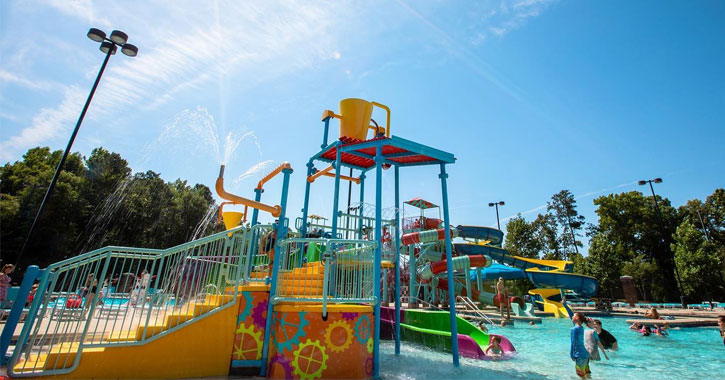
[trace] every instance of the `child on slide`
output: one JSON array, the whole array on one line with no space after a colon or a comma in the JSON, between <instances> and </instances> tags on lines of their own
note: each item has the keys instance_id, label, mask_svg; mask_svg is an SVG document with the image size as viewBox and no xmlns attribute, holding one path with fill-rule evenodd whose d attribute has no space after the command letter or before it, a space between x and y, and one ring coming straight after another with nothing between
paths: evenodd
<instances>
[{"instance_id":1,"label":"child on slide","mask_svg":"<svg viewBox=\"0 0 725 380\"><path fill-rule=\"evenodd\" d=\"M503 349L500 344L501 340L500 336L492 336L489 344L484 351L484 354L488 356L493 359L497 359L502 358L504 353Z\"/></svg>"}]
</instances>

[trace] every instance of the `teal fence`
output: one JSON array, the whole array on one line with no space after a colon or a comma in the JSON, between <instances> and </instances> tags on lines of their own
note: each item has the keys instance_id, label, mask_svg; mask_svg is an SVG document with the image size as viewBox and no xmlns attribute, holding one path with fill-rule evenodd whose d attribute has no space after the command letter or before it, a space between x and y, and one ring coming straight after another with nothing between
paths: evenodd
<instances>
[{"instance_id":1,"label":"teal fence","mask_svg":"<svg viewBox=\"0 0 725 380\"><path fill-rule=\"evenodd\" d=\"M61 374L70 372L78 365L84 348L143 344L176 330L185 325L232 305L235 301L239 283L243 282L247 270L245 257L250 252L250 235L263 229L236 228L164 250L120 247L107 247L71 258L49 266L43 273L34 299L29 309L8 366L8 373L16 377Z\"/></svg>"}]
</instances>

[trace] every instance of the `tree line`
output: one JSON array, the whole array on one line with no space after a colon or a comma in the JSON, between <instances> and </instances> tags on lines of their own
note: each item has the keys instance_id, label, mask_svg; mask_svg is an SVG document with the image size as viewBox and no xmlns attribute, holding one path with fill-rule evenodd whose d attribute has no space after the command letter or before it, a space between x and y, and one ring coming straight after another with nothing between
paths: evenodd
<instances>
[{"instance_id":1,"label":"tree line","mask_svg":"<svg viewBox=\"0 0 725 380\"><path fill-rule=\"evenodd\" d=\"M127 162L121 155L102 148L95 148L87 158L77 153L69 155L53 194L48 201L20 260L20 268L33 264L43 267L66 258L108 245L154 248L167 248L223 229L216 222L216 205L209 188L201 183L191 186L181 179L166 183L157 172L149 171L132 174ZM21 160L0 167L0 258L3 263L16 263L28 232L62 154L61 150L51 152L49 147L37 147L27 151ZM22 277L16 274L12 282L18 282Z\"/></svg>"},{"instance_id":2,"label":"tree line","mask_svg":"<svg viewBox=\"0 0 725 380\"><path fill-rule=\"evenodd\" d=\"M666 197L656 196L657 205L652 197L636 191L605 195L594 199L598 220L596 224L586 223L583 216L578 214L575 197L566 189L553 195L545 211L530 222L519 215L508 221L504 247L513 254L531 258L569 260L574 263L574 271L595 277L600 284L599 297L623 298L620 276L632 276L640 299L656 301L679 301L679 283L688 300L693 303L711 299L725 300L725 188L716 190L703 201L695 198L675 208ZM589 238L588 255L580 252L584 238Z\"/></svg>"}]
</instances>

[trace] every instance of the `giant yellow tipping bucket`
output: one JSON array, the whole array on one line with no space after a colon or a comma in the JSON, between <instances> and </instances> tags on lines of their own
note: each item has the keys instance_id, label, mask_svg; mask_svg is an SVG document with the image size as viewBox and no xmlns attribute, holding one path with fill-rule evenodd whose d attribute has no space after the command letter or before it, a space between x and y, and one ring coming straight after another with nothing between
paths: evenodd
<instances>
[{"instance_id":1,"label":"giant yellow tipping bucket","mask_svg":"<svg viewBox=\"0 0 725 380\"><path fill-rule=\"evenodd\" d=\"M375 126L370 126L373 106L377 106L387 111L387 134L388 138L390 134L390 111L388 107L378 103L356 98L348 98L340 101L339 107L340 111L340 137L344 136L360 140L366 140L368 129L376 130Z\"/></svg>"},{"instance_id":2,"label":"giant yellow tipping bucket","mask_svg":"<svg viewBox=\"0 0 725 380\"><path fill-rule=\"evenodd\" d=\"M222 213L223 220L227 231L233 228L238 226L243 216L242 212L231 211L227 211Z\"/></svg>"}]
</instances>

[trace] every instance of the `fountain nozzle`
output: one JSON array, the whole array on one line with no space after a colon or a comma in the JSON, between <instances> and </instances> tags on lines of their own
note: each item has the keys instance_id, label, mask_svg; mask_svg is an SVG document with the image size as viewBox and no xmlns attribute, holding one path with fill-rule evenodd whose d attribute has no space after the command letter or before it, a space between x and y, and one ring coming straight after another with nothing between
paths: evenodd
<instances>
[{"instance_id":1,"label":"fountain nozzle","mask_svg":"<svg viewBox=\"0 0 725 380\"><path fill-rule=\"evenodd\" d=\"M224 175L225 165L222 164L220 168L219 174L219 178L223 178Z\"/></svg>"}]
</instances>

